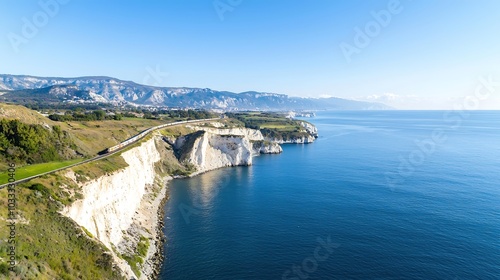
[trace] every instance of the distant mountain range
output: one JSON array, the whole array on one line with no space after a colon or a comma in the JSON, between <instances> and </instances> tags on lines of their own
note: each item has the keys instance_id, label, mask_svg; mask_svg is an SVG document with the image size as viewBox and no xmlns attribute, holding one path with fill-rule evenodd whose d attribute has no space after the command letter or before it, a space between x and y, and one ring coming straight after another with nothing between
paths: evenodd
<instances>
[{"instance_id":1,"label":"distant mountain range","mask_svg":"<svg viewBox=\"0 0 500 280\"><path fill-rule=\"evenodd\" d=\"M363 102L337 98L307 98L291 97L281 94L258 92L251 91L239 93L224 91L218 91L210 89L179 87L158 87L138 84L134 82L121 80L109 77L89 77L67 78L52 77L48 78L23 75L14 75L0 74L0 101L6 101L18 103L35 103L39 102L52 103L105 103L115 105L143 105L169 107L214 109L231 110L326 110L330 109L345 110L375 110L392 109L388 106L380 103Z\"/></svg>"}]
</instances>

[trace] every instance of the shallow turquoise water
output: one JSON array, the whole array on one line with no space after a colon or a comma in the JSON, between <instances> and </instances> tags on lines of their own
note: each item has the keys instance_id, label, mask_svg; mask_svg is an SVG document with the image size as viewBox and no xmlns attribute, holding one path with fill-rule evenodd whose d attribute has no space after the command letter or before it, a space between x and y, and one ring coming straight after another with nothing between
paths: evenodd
<instances>
[{"instance_id":1,"label":"shallow turquoise water","mask_svg":"<svg viewBox=\"0 0 500 280\"><path fill-rule=\"evenodd\" d=\"M312 145L284 145L284 154L255 157L253 166L221 169L193 178L170 182L170 198L165 207L166 243L161 279L442 279L500 279L500 112L475 112L465 115L435 111L373 111L369 112L326 112L308 120L317 125L321 137Z\"/></svg>"}]
</instances>

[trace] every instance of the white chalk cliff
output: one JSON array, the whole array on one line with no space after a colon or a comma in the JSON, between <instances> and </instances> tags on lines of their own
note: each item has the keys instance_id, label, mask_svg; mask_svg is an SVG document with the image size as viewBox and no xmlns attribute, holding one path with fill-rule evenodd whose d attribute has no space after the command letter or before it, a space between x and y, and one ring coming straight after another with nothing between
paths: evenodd
<instances>
[{"instance_id":1,"label":"white chalk cliff","mask_svg":"<svg viewBox=\"0 0 500 280\"><path fill-rule=\"evenodd\" d=\"M281 153L282 149L278 143L267 141L264 138L260 130L245 128L223 128L201 127L191 127L199 132L187 136L178 138L175 145L177 149L183 150L182 154L181 161L186 161L196 166L198 173L207 171L227 166L248 165L252 165L252 155L265 154L274 154ZM186 143L188 148L185 148Z\"/></svg>"},{"instance_id":2,"label":"white chalk cliff","mask_svg":"<svg viewBox=\"0 0 500 280\"><path fill-rule=\"evenodd\" d=\"M110 175L103 176L84 184L82 187L83 200L79 200L73 203L69 208L65 209L65 213L96 236L107 246L111 244L118 244L123 237L122 230L127 230L131 223L135 210L134 206L139 204L145 192L145 187L154 183L155 175L154 164L160 160L160 155L153 140L149 140L138 147L125 152L121 155L129 166L122 169Z\"/></svg>"},{"instance_id":3,"label":"white chalk cliff","mask_svg":"<svg viewBox=\"0 0 500 280\"><path fill-rule=\"evenodd\" d=\"M248 138L238 135L221 135L203 131L201 131L197 133L189 135L185 143L181 148L183 152L180 160L194 165L199 173L222 167L242 165L251 165L252 161L253 147Z\"/></svg>"},{"instance_id":4,"label":"white chalk cliff","mask_svg":"<svg viewBox=\"0 0 500 280\"><path fill-rule=\"evenodd\" d=\"M281 153L282 149L276 141L267 141L259 130L240 128L206 128L196 127L191 134L172 140L158 134L136 147L130 149L121 154L128 166L114 172L90 181L79 184L83 197L65 208L62 213L71 218L87 230L113 252L114 260L129 280L136 277L128 263L119 257L116 251L121 254L135 250L127 248L130 239L138 240L141 235L151 240L151 245L144 265L140 266L141 274L139 279L152 279L153 264L150 259L158 252L154 241L160 239L156 234L158 227L158 221L150 217L157 217L157 211L165 193L165 185L164 180L169 177L162 177L157 170L157 164L162 162L162 157L168 149L172 155L176 150L177 164L192 165L196 170L192 175L227 166L252 165L252 157L260 153ZM304 143L313 142L315 137L309 136L313 138L295 139Z\"/></svg>"},{"instance_id":5,"label":"white chalk cliff","mask_svg":"<svg viewBox=\"0 0 500 280\"><path fill-rule=\"evenodd\" d=\"M303 121L300 123L302 127L304 127L307 132L312 136L316 138L318 136L318 132L316 126L313 125L313 124Z\"/></svg>"},{"instance_id":6,"label":"white chalk cliff","mask_svg":"<svg viewBox=\"0 0 500 280\"><path fill-rule=\"evenodd\" d=\"M128 166L111 174L100 177L81 185L83 197L64 209L62 213L72 219L85 228L108 248L117 247L124 238L124 234L131 226L136 213L148 188L153 185L156 178L155 165L160 159L160 154L155 145L156 140L152 139L121 154ZM114 255L116 261L127 277L134 277L134 274L128 264Z\"/></svg>"},{"instance_id":7,"label":"white chalk cliff","mask_svg":"<svg viewBox=\"0 0 500 280\"><path fill-rule=\"evenodd\" d=\"M263 141L252 141L253 149L254 154L278 154L283 152L282 148L279 144L275 142L270 142L265 140Z\"/></svg>"}]
</instances>

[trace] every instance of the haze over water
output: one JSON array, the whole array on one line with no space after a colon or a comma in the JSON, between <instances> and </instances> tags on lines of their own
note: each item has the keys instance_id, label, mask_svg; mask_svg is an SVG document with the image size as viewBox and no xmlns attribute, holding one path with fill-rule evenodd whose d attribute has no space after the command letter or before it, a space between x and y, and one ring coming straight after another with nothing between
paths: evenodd
<instances>
[{"instance_id":1,"label":"haze over water","mask_svg":"<svg viewBox=\"0 0 500 280\"><path fill-rule=\"evenodd\" d=\"M318 127L320 136L313 145L284 145L284 154L256 156L253 166L221 169L188 179L175 180L170 183L170 197L165 207L165 232L167 239L161 279L321 279L500 279L500 112L473 112L454 127L443 119L444 111L369 111L365 112L321 112L316 118L308 119ZM435 129L443 129L446 140L418 161L408 165L410 155L419 151L415 141L429 139ZM329 251L319 244L329 239L336 245ZM315 258L315 249L320 247L323 260ZM390 185L388 178L398 178L397 183ZM294 273L293 265L300 270Z\"/></svg>"}]
</instances>

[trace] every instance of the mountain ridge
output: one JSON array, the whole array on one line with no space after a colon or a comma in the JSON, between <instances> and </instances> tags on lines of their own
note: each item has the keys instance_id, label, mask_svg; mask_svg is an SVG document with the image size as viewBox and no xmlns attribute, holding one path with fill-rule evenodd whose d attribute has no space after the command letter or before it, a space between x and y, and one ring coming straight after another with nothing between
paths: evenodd
<instances>
[{"instance_id":1,"label":"mountain ridge","mask_svg":"<svg viewBox=\"0 0 500 280\"><path fill-rule=\"evenodd\" d=\"M384 104L350 100L339 98L314 98L292 97L285 94L251 91L236 93L228 91L213 90L208 88L180 87L163 87L144 85L107 76L89 76L68 78L62 77L40 77L28 75L20 75L0 74L0 99L16 103L20 100L38 102L45 100L53 102L82 103L107 103L115 105L156 106L187 108L234 110L326 110L330 109L347 110L383 110L392 108Z\"/></svg>"}]
</instances>

